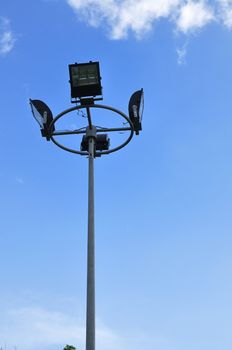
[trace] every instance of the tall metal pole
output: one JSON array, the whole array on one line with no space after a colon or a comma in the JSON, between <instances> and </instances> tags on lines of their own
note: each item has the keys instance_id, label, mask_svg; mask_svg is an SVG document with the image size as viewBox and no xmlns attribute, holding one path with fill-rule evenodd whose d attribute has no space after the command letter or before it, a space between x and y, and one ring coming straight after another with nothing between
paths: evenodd
<instances>
[{"instance_id":1,"label":"tall metal pole","mask_svg":"<svg viewBox=\"0 0 232 350\"><path fill-rule=\"evenodd\" d=\"M86 328L86 350L95 350L95 264L94 233L94 162L95 142L95 138L91 137L89 139L89 169L88 200L88 240L87 263L87 305Z\"/></svg>"}]
</instances>

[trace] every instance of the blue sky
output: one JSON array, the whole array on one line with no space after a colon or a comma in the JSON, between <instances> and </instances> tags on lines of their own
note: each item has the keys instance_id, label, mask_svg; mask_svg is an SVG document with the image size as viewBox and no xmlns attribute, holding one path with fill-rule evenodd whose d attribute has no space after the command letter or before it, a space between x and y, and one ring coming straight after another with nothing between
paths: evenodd
<instances>
[{"instance_id":1,"label":"blue sky","mask_svg":"<svg viewBox=\"0 0 232 350\"><path fill-rule=\"evenodd\" d=\"M231 350L232 294L231 218L232 202L232 118L231 86L232 38L232 1L140 0L68 0L2 1L0 9L1 126L0 131L1 160L0 175L1 196L0 207L0 286L0 345L3 349L40 350L62 349L65 344L72 343L79 350L84 350L85 330L87 188L87 159L65 152L41 138L40 131L31 114L28 98L42 99L50 106L54 115L71 106L68 79L68 64L76 62L100 61L104 99L103 103L116 107L127 113L128 100L132 92L143 87L145 92L145 107L142 133L120 152L96 160L95 174L96 188L96 272L97 350L139 350L143 348L159 350ZM67 127L83 125L84 119L74 113L67 121ZM96 123L113 123L112 116L98 113ZM76 138L73 142L79 148L80 140ZM125 135L116 135L115 143Z\"/></svg>"}]
</instances>

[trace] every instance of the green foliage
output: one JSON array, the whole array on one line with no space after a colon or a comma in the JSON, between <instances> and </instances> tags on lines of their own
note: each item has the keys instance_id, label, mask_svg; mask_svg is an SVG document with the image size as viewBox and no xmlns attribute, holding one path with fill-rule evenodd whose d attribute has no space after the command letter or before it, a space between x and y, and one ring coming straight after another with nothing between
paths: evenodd
<instances>
[{"instance_id":1,"label":"green foliage","mask_svg":"<svg viewBox=\"0 0 232 350\"><path fill-rule=\"evenodd\" d=\"M74 346L70 345L66 345L63 350L76 350L76 348Z\"/></svg>"}]
</instances>

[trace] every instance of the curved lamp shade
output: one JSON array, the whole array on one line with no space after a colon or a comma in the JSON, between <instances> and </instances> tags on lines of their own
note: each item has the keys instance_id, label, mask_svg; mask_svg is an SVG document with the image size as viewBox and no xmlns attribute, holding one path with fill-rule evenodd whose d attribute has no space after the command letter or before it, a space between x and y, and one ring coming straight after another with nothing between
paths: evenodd
<instances>
[{"instance_id":1,"label":"curved lamp shade","mask_svg":"<svg viewBox=\"0 0 232 350\"><path fill-rule=\"evenodd\" d=\"M34 116L35 120L39 123L41 130L42 136L49 140L51 135L54 131L55 130L54 126L50 129L50 125L53 119L53 117L52 113L50 109L43 101L39 100L34 100L30 99L30 104L33 116Z\"/></svg>"},{"instance_id":2,"label":"curved lamp shade","mask_svg":"<svg viewBox=\"0 0 232 350\"><path fill-rule=\"evenodd\" d=\"M133 93L129 101L128 109L129 111L129 116L132 123L134 127L134 132L135 130L136 135L139 135L139 131L143 130L142 129L142 118L144 106L144 94L143 89L142 89Z\"/></svg>"}]
</instances>

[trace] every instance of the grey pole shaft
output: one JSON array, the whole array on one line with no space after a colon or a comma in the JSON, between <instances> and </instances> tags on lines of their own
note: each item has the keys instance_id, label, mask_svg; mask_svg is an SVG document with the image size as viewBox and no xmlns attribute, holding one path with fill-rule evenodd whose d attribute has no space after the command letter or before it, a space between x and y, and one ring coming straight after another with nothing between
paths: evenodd
<instances>
[{"instance_id":1,"label":"grey pole shaft","mask_svg":"<svg viewBox=\"0 0 232 350\"><path fill-rule=\"evenodd\" d=\"M87 276L87 306L86 329L86 350L95 350L95 260L94 237L94 157L95 139L90 137L89 142L89 174L88 197L88 237Z\"/></svg>"}]
</instances>

